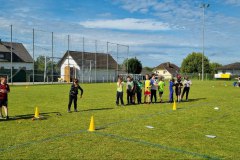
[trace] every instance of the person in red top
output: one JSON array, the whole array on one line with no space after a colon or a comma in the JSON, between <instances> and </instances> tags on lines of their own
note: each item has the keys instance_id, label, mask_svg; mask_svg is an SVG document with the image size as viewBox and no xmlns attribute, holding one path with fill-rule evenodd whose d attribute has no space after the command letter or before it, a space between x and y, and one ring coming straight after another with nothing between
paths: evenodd
<instances>
[{"instance_id":1,"label":"person in red top","mask_svg":"<svg viewBox=\"0 0 240 160\"><path fill-rule=\"evenodd\" d=\"M8 94L10 91L9 85L6 83L6 79L5 77L1 77L0 80L0 117L2 117L2 107L4 108L6 119L9 119L8 112Z\"/></svg>"}]
</instances>

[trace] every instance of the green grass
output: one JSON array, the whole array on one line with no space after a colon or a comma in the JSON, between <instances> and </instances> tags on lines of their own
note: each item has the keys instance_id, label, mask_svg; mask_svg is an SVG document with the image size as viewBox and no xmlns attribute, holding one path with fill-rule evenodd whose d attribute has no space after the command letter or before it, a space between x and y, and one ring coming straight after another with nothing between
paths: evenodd
<instances>
[{"instance_id":1,"label":"green grass","mask_svg":"<svg viewBox=\"0 0 240 160\"><path fill-rule=\"evenodd\" d=\"M115 100L116 88L115 84L83 84L81 85L84 90L83 98L78 100L78 108L80 112L67 113L68 94L70 85L59 85L19 86L11 86L11 92L9 95L9 112L11 120L7 121L3 120L0 121L0 144L1 159L240 159L239 148L240 148L239 135L240 131L239 120L240 88L234 88L231 81L193 81L193 85L190 91L190 102L177 103L178 110L172 112L172 104L165 103L161 104L142 105L138 105L122 107L115 107ZM31 121L36 106L39 107L40 113L47 119ZM99 129L94 132L87 132L92 114L94 116L95 122L95 126ZM168 86L166 86L164 96L164 101L168 101ZM205 137L209 134L218 136L213 139ZM152 129L146 128L147 125L155 127ZM214 110L214 107L219 107L219 110ZM126 103L126 93L124 99ZM61 116L57 115L61 112Z\"/></svg>"}]
</instances>

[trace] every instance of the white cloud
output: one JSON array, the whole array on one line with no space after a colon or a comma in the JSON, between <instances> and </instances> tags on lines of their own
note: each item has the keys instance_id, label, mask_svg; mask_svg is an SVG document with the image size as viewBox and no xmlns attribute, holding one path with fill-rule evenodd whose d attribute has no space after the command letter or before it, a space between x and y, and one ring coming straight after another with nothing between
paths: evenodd
<instances>
[{"instance_id":1,"label":"white cloud","mask_svg":"<svg viewBox=\"0 0 240 160\"><path fill-rule=\"evenodd\" d=\"M122 8L131 12L134 12L139 11L143 13L147 13L149 11L148 8L150 8L157 4L157 1L155 0L118 0L114 2L116 2L122 4Z\"/></svg>"},{"instance_id":2,"label":"white cloud","mask_svg":"<svg viewBox=\"0 0 240 160\"><path fill-rule=\"evenodd\" d=\"M156 31L169 30L171 29L169 24L158 21L151 19L141 19L129 18L124 18L126 19L107 20L95 20L82 22L78 23L86 28L92 28L109 29L128 30L139 30Z\"/></svg>"},{"instance_id":3,"label":"white cloud","mask_svg":"<svg viewBox=\"0 0 240 160\"><path fill-rule=\"evenodd\" d=\"M228 4L233 5L240 6L240 0L225 0L225 3Z\"/></svg>"}]
</instances>

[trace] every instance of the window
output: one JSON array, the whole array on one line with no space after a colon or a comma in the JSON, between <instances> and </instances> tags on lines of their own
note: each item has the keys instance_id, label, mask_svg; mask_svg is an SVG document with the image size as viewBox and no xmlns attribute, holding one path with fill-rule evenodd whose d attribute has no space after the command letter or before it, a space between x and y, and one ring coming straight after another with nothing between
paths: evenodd
<instances>
[{"instance_id":1,"label":"window","mask_svg":"<svg viewBox=\"0 0 240 160\"><path fill-rule=\"evenodd\" d=\"M5 57L3 53L0 53L0 59L4 59Z\"/></svg>"}]
</instances>

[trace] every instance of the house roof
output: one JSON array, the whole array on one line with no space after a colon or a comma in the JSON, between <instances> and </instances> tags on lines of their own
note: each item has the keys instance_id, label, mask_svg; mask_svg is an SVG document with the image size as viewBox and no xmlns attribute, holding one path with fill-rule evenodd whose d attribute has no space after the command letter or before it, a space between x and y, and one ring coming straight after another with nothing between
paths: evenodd
<instances>
[{"instance_id":1,"label":"house roof","mask_svg":"<svg viewBox=\"0 0 240 160\"><path fill-rule=\"evenodd\" d=\"M142 68L141 74L144 75L149 74L150 75L154 73L155 72L150 71L146 70L148 69Z\"/></svg>"},{"instance_id":2,"label":"house roof","mask_svg":"<svg viewBox=\"0 0 240 160\"><path fill-rule=\"evenodd\" d=\"M240 62L236 62L236 63L229 64L224 66L218 67L217 70L240 70Z\"/></svg>"},{"instance_id":3,"label":"house roof","mask_svg":"<svg viewBox=\"0 0 240 160\"><path fill-rule=\"evenodd\" d=\"M166 63L163 63L153 69L156 70L160 70L158 69L167 70L170 74L174 75L178 73L179 73L180 69L179 67L174 64L169 62L164 62Z\"/></svg>"},{"instance_id":4,"label":"house roof","mask_svg":"<svg viewBox=\"0 0 240 160\"><path fill-rule=\"evenodd\" d=\"M96 56L96 68L107 69L107 58L108 60L108 69L117 69L117 63L110 54L100 53L92 53L88 52L74 51L69 51L69 54L78 65L81 66L82 64L82 55L83 57L83 61L84 65L90 66L90 62L92 64L92 67L94 67L95 59L95 54ZM68 55L68 50L64 55L62 59L60 60L59 65L63 65L62 64L67 57ZM93 61L91 62L89 61Z\"/></svg>"},{"instance_id":5,"label":"house roof","mask_svg":"<svg viewBox=\"0 0 240 160\"><path fill-rule=\"evenodd\" d=\"M12 42L12 50L13 54L14 54L20 58L23 62L29 62L29 63L31 62L32 64L33 60L33 59L29 53L23 45L24 44L20 43ZM0 42L0 52L11 53L11 42Z\"/></svg>"}]
</instances>

